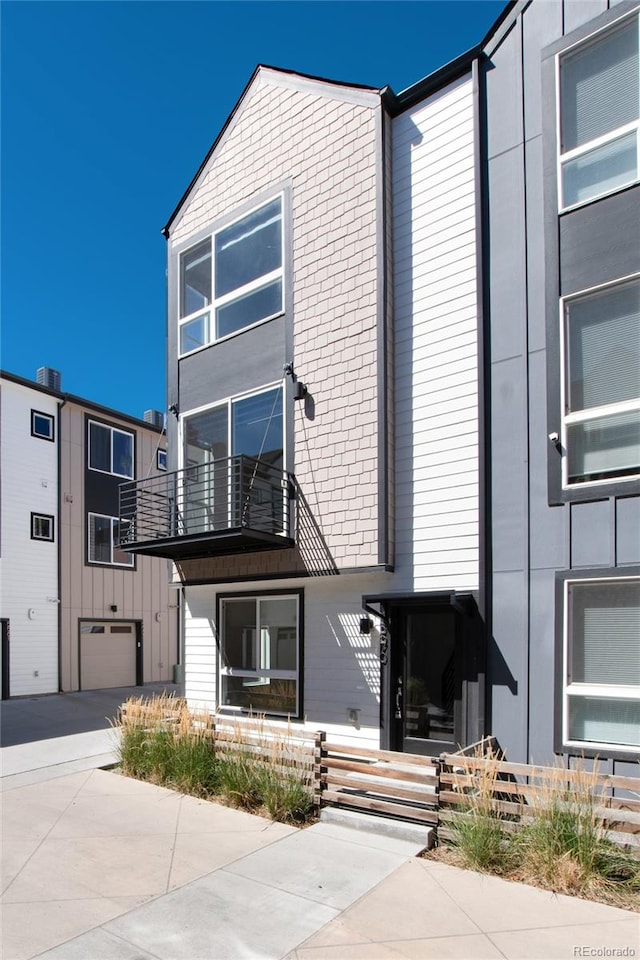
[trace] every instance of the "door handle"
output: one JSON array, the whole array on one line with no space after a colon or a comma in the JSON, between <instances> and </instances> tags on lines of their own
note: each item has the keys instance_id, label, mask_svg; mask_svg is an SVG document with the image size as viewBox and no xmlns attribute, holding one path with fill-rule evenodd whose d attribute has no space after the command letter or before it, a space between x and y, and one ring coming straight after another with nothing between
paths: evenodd
<instances>
[{"instance_id":1,"label":"door handle","mask_svg":"<svg viewBox=\"0 0 640 960\"><path fill-rule=\"evenodd\" d=\"M395 706L395 719L402 719L402 701L403 683L402 678L399 677L396 691Z\"/></svg>"}]
</instances>

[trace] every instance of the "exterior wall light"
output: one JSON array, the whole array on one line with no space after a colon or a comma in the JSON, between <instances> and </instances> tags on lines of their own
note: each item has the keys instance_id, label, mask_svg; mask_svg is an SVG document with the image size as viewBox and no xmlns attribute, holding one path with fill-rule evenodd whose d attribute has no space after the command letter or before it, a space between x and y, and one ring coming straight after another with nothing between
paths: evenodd
<instances>
[{"instance_id":1,"label":"exterior wall light","mask_svg":"<svg viewBox=\"0 0 640 960\"><path fill-rule=\"evenodd\" d=\"M359 625L359 631L361 635L370 635L373 624L373 621L368 617L361 617Z\"/></svg>"}]
</instances>

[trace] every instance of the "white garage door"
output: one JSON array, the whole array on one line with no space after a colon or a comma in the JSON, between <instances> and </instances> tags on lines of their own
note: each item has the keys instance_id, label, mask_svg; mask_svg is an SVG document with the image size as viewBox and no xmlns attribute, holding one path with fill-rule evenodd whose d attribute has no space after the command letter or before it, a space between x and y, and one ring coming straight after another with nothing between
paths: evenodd
<instances>
[{"instance_id":1,"label":"white garage door","mask_svg":"<svg viewBox=\"0 0 640 960\"><path fill-rule=\"evenodd\" d=\"M136 623L117 623L92 621L80 623L80 687L84 690L97 689L136 685Z\"/></svg>"}]
</instances>

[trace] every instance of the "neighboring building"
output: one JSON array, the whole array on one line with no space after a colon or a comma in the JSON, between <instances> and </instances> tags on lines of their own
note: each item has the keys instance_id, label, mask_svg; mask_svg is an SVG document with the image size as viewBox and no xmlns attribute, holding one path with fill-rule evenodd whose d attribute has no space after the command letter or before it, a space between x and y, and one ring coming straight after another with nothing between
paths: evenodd
<instances>
[{"instance_id":1,"label":"neighboring building","mask_svg":"<svg viewBox=\"0 0 640 960\"><path fill-rule=\"evenodd\" d=\"M120 507L131 552L174 559L184 596L186 694L191 704L242 714L251 709L392 749L432 754L494 733L512 761L598 753L623 773L640 753L640 387L638 383L640 222L637 4L511 3L481 45L399 95L259 67L166 227L169 261L169 475L131 485Z\"/></svg>"},{"instance_id":2,"label":"neighboring building","mask_svg":"<svg viewBox=\"0 0 640 960\"><path fill-rule=\"evenodd\" d=\"M163 429L60 391L59 374L41 367L38 384L2 371L0 405L2 447L0 468L1 548L0 618L2 623L2 697L20 696L171 681L178 658L178 595L169 585L169 572L166 562L150 558L133 558L118 547L118 485L128 478L158 474L157 464L166 447Z\"/></svg>"}]
</instances>

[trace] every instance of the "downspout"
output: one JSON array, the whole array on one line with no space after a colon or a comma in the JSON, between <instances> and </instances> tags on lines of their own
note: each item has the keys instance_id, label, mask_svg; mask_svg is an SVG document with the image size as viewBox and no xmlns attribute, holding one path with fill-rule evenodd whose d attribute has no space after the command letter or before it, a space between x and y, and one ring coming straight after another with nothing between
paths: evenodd
<instances>
[{"instance_id":1,"label":"downspout","mask_svg":"<svg viewBox=\"0 0 640 960\"><path fill-rule=\"evenodd\" d=\"M57 587L58 601L58 635L57 639L58 653L58 692L63 692L61 679L62 675L62 511L63 507L62 488L61 450L62 444L61 411L68 401L65 395L62 401L58 401L57 422L57 454L58 520L57 543L57 577L58 583Z\"/></svg>"}]
</instances>

